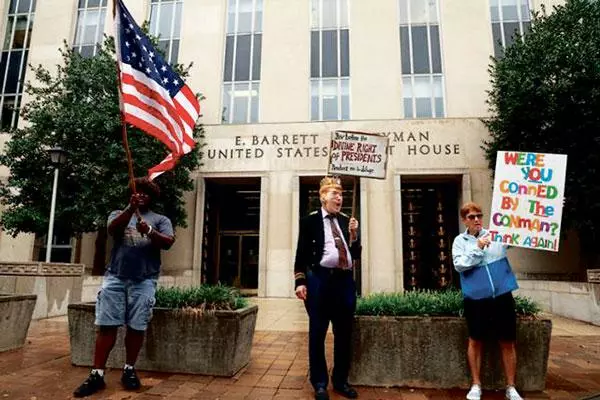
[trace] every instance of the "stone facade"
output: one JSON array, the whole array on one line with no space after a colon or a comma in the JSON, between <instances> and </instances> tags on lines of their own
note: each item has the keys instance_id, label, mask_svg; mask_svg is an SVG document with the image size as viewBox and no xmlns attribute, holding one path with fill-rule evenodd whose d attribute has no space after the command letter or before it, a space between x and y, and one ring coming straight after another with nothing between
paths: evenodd
<instances>
[{"instance_id":1,"label":"stone facade","mask_svg":"<svg viewBox=\"0 0 600 400\"><path fill-rule=\"evenodd\" d=\"M195 189L185 195L188 227L177 229L177 241L171 250L163 254L163 284L185 285L220 279L226 267L213 260L207 267L206 248L214 245L214 258L224 260L223 241L231 239L236 230L211 232L207 226L208 199L214 184L236 187L249 181L256 182L259 210L251 234L259 238L251 256L256 256L250 278L254 292L260 296L293 297L292 273L299 217L304 214L305 190L326 172L329 140L334 130L355 130L388 135L390 144L387 178L383 180L360 179L358 196L363 252L358 278L362 293L402 290L411 284L408 274L404 193L415 183L451 184L455 192L450 213L455 234L459 229L458 205L467 200L479 201L488 212L491 199L490 172L480 146L489 133L480 120L487 116L486 91L489 87L487 68L493 45L489 4L480 0L439 1L439 27L442 46L444 119L404 119L401 57L397 0L383 0L375 2L349 1L350 121L310 122L310 0L267 0L263 2L262 49L258 124L222 124L223 73L227 7L227 0L185 1L183 7L178 62L194 62L188 82L190 87L204 94L201 121L206 127L206 145L203 149L203 166L195 173ZM74 0L45 0L37 4L28 63L41 64L53 70L60 59L58 49L65 37L70 44L74 37L78 3ZM568 274L578 270L577 238L570 236L561 243L559 254L516 250L510 256L516 271L525 273ZM0 260L32 260L34 240L30 235L20 235L16 239L0 232ZM150 2L145 0L127 0L127 6L139 23L150 16ZM95 235L84 235L81 241L81 262L89 267L93 261ZM91 278L83 286L83 299L94 299L99 279ZM560 3L556 0L532 1L533 9ZM110 34L112 21L109 12L103 29ZM237 274L237 279L248 279L242 267ZM6 17L0 20L0 33L5 31ZM5 135L0 135L0 145L9 138ZM352 202L349 192L345 204ZM240 238L240 252L245 242Z\"/></svg>"},{"instance_id":2,"label":"stone facade","mask_svg":"<svg viewBox=\"0 0 600 400\"><path fill-rule=\"evenodd\" d=\"M600 326L600 283L573 282L563 281L521 280L519 289L516 293L520 295L530 297L540 304L543 310L558 315L591 323Z\"/></svg>"}]
</instances>

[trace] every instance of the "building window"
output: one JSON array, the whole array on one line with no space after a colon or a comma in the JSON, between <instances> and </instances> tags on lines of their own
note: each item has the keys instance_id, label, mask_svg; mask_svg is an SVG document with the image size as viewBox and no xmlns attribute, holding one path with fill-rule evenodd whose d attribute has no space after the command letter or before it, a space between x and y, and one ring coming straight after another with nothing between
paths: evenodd
<instances>
[{"instance_id":1,"label":"building window","mask_svg":"<svg viewBox=\"0 0 600 400\"><path fill-rule=\"evenodd\" d=\"M107 0L79 0L78 7L78 12L75 37L73 45L73 49L78 52L84 57L91 57L95 56L103 40L104 25L106 17L107 7Z\"/></svg>"},{"instance_id":2,"label":"building window","mask_svg":"<svg viewBox=\"0 0 600 400\"><path fill-rule=\"evenodd\" d=\"M36 2L35 0L10 0L5 33L4 34L2 52L0 60L0 132L15 128L17 124L25 76Z\"/></svg>"},{"instance_id":3,"label":"building window","mask_svg":"<svg viewBox=\"0 0 600 400\"><path fill-rule=\"evenodd\" d=\"M164 52L166 60L170 63L177 64L180 39L183 0L152 0L151 6L150 25L150 33L158 38L159 48Z\"/></svg>"},{"instance_id":4,"label":"building window","mask_svg":"<svg viewBox=\"0 0 600 400\"><path fill-rule=\"evenodd\" d=\"M519 37L528 31L531 24L531 14L529 4L529 0L490 0L490 7L494 48L494 54L496 58L502 57L505 48L513 43L515 37Z\"/></svg>"},{"instance_id":5,"label":"building window","mask_svg":"<svg viewBox=\"0 0 600 400\"><path fill-rule=\"evenodd\" d=\"M311 120L350 120L349 57L348 0L311 0L312 11L311 16Z\"/></svg>"},{"instance_id":6,"label":"building window","mask_svg":"<svg viewBox=\"0 0 600 400\"><path fill-rule=\"evenodd\" d=\"M400 41L404 112L405 118L444 118L444 85L439 27L439 13L437 0L399 0L400 14Z\"/></svg>"},{"instance_id":7,"label":"building window","mask_svg":"<svg viewBox=\"0 0 600 400\"><path fill-rule=\"evenodd\" d=\"M50 258L50 262L70 263L72 262L73 244L73 239L69 234L59 233L53 236ZM36 235L36 245L38 252L37 261L46 261L46 244L47 236Z\"/></svg>"},{"instance_id":8,"label":"building window","mask_svg":"<svg viewBox=\"0 0 600 400\"><path fill-rule=\"evenodd\" d=\"M227 30L225 51L223 97L223 109L222 122L227 123L258 123L259 109L262 34L262 24L263 4L262 0L228 0Z\"/></svg>"}]
</instances>

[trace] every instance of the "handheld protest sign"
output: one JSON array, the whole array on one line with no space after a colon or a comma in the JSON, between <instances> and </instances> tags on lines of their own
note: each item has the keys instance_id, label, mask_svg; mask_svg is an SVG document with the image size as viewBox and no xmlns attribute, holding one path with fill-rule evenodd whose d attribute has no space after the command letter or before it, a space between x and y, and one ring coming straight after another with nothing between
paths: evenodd
<instances>
[{"instance_id":1,"label":"handheld protest sign","mask_svg":"<svg viewBox=\"0 0 600 400\"><path fill-rule=\"evenodd\" d=\"M387 166L389 138L382 135L355 131L339 130L332 132L329 153L329 160L327 174L340 175L349 175L354 177L353 184L352 217L355 216L357 189L357 177L371 178L376 179L385 179Z\"/></svg>"},{"instance_id":2,"label":"handheld protest sign","mask_svg":"<svg viewBox=\"0 0 600 400\"><path fill-rule=\"evenodd\" d=\"M382 135L353 131L336 130L332 133L329 152L329 160L327 174L338 175L346 175L366 178L385 179L388 157L388 148L389 138Z\"/></svg>"},{"instance_id":3,"label":"handheld protest sign","mask_svg":"<svg viewBox=\"0 0 600 400\"><path fill-rule=\"evenodd\" d=\"M513 246L557 252L559 248L560 236L560 227L562 215L567 159L567 155L543 153L508 151L498 151L497 156L493 195L490 216L489 230L491 235L490 240L506 243Z\"/></svg>"}]
</instances>

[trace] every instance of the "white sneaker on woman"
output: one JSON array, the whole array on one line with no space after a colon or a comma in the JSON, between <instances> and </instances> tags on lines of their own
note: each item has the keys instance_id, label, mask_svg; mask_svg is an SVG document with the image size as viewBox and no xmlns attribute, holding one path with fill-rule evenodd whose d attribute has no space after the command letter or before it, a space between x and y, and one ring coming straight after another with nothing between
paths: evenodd
<instances>
[{"instance_id":1,"label":"white sneaker on woman","mask_svg":"<svg viewBox=\"0 0 600 400\"><path fill-rule=\"evenodd\" d=\"M481 398L482 391L481 390L481 386L477 384L473 384L470 390L466 396L466 400L480 400Z\"/></svg>"},{"instance_id":2,"label":"white sneaker on woman","mask_svg":"<svg viewBox=\"0 0 600 400\"><path fill-rule=\"evenodd\" d=\"M508 386L506 389L506 391L505 396L506 400L523 400L523 399L519 394L514 386Z\"/></svg>"}]
</instances>

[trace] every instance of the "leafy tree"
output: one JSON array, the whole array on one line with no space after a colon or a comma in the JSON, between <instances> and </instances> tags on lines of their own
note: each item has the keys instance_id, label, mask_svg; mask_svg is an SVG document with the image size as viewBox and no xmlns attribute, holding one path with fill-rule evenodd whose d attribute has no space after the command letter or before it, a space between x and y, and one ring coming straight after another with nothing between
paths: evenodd
<instances>
[{"instance_id":1,"label":"leafy tree","mask_svg":"<svg viewBox=\"0 0 600 400\"><path fill-rule=\"evenodd\" d=\"M564 209L563 214L563 229L575 228L578 232L584 263L589 269L597 264L600 251L600 111L600 2L592 0L568 0L565 5L554 7L553 13L540 12L534 14L530 31L508 48L501 59L495 59L490 67L492 89L489 93L488 103L493 116L485 122L491 133L491 139L483 144L490 169L494 170L497 150L517 150L567 154L568 158Z\"/></svg>"},{"instance_id":2,"label":"leafy tree","mask_svg":"<svg viewBox=\"0 0 600 400\"><path fill-rule=\"evenodd\" d=\"M10 169L8 181L0 184L0 197L5 209L0 218L1 228L13 235L23 232L43 235L47 233L54 170L47 152L48 148L57 145L67 151L67 161L60 169L55 220L55 231L77 236L83 233L99 231L102 246L105 241L106 220L110 211L124 207L128 200L128 169L122 141L117 82L114 41L108 36L94 58L84 58L65 44L61 51L63 62L54 75L41 66L31 67L36 83L28 83L25 89L31 100L22 108L22 117L26 122L21 129L15 130L0 157L0 163ZM152 208L169 216L175 226L186 226L186 215L182 193L193 189L192 173L200 164L199 148L198 144L193 151L185 156L174 169L159 176L156 181L161 187L161 198ZM148 169L161 161L169 150L159 141L136 128L128 125L128 136L136 176L145 176ZM175 69L185 79L191 66L175 65ZM197 125L194 134L196 141L203 139L203 126ZM104 258L103 252L97 260L101 269Z\"/></svg>"}]
</instances>

